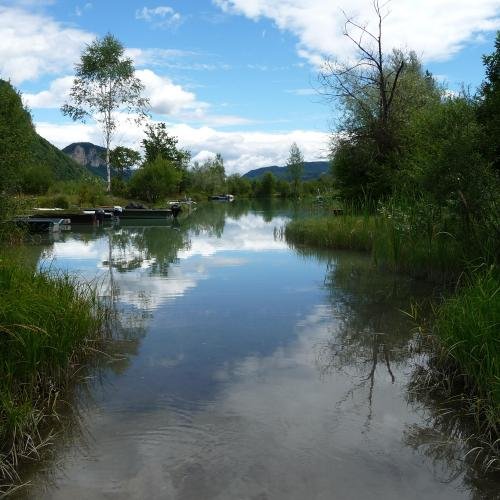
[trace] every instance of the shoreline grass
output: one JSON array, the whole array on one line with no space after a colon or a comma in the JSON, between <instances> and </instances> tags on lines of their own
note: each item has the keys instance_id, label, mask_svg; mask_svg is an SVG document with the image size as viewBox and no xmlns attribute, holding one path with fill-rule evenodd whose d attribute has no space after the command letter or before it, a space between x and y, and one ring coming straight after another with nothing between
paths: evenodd
<instances>
[{"instance_id":1,"label":"shoreline grass","mask_svg":"<svg viewBox=\"0 0 500 500\"><path fill-rule=\"evenodd\" d=\"M476 424L493 440L500 438L500 339L498 335L500 328L500 280L497 272L492 267L486 271L478 271L472 276L467 278L467 283L453 296L445 300L436 310L433 332L443 346L431 362L449 375L446 377L460 387L462 392L474 395L473 415L481 415Z\"/></svg>"},{"instance_id":2,"label":"shoreline grass","mask_svg":"<svg viewBox=\"0 0 500 500\"><path fill-rule=\"evenodd\" d=\"M0 492L5 491L18 479L16 469L22 461L38 458L38 449L44 446L50 434L50 420L57 415L57 405L85 359L94 352L106 334L107 309L99 303L95 288L90 284L84 283L65 273L52 273L32 270L2 259L0 263Z\"/></svg>"}]
</instances>

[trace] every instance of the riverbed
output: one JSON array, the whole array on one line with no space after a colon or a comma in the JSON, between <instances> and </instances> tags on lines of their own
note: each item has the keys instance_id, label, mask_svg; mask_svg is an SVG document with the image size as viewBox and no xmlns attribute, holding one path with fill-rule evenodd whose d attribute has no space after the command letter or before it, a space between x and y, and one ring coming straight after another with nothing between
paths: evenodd
<instances>
[{"instance_id":1,"label":"riverbed","mask_svg":"<svg viewBox=\"0 0 500 500\"><path fill-rule=\"evenodd\" d=\"M431 284L376 270L367 255L349 252L318 252L308 249L292 249L280 236L282 227L292 217L300 216L304 209L280 204L236 203L210 203L178 221L129 221L103 228L76 228L51 240L43 240L31 245L37 266L68 270L97 283L102 297L115 311L112 336L104 361L77 388L50 453L38 464L25 468L22 480L31 483L16 495L22 499L157 498L178 500L207 499L426 499L495 498L499 483L486 482L464 459L463 443L445 426L437 404L421 400L408 390L416 366L424 361L414 351L415 325L406 313L413 303L424 303L435 291Z\"/></svg>"}]
</instances>

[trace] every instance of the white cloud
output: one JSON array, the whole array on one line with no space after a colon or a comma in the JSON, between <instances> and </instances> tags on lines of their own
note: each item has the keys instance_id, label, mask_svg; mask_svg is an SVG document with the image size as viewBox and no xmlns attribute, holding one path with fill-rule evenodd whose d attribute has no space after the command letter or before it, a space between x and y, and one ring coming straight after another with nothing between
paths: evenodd
<instances>
[{"instance_id":1,"label":"white cloud","mask_svg":"<svg viewBox=\"0 0 500 500\"><path fill-rule=\"evenodd\" d=\"M414 49L427 61L447 59L455 54L468 42L473 41L483 32L495 30L500 27L500 0L419 0L399 0L388 4L390 14L384 23L384 37L387 48L398 47ZM270 18L279 29L290 31L298 37L298 54L317 66L323 56L332 56L347 58L351 55L352 45L342 34L344 22L343 10L350 16L356 16L360 22L373 21L373 9L371 0L332 0L328 2L321 0L213 0L226 13L241 14L251 19Z\"/></svg>"},{"instance_id":2,"label":"white cloud","mask_svg":"<svg viewBox=\"0 0 500 500\"><path fill-rule=\"evenodd\" d=\"M148 69L144 69L136 71L136 74L142 81L145 87L145 94L150 100L153 113L165 115L177 115L183 111L196 115L203 116L208 104L197 101L195 94L184 89L179 85L173 83L169 78L161 76ZM25 103L32 108L59 108L66 100L73 82L74 76L64 76L51 82L48 89L35 94L27 93L23 96Z\"/></svg>"},{"instance_id":3,"label":"white cloud","mask_svg":"<svg viewBox=\"0 0 500 500\"><path fill-rule=\"evenodd\" d=\"M237 172L241 174L255 168L272 165L284 165L288 157L290 145L295 141L303 153L306 161L323 160L327 157L330 134L321 132L302 130L272 133L262 132L230 132L218 130L209 126L195 127L185 124L169 124L169 132L179 138L179 145L189 150L195 159L204 159L219 153L223 155L225 162L226 170L229 174ZM37 122L36 126L38 133L57 146L62 148L73 142L86 141L101 144L102 140L101 133L94 124L64 124L58 125L45 122ZM139 149L143 135L143 130L122 116L118 127L115 144L120 144Z\"/></svg>"},{"instance_id":4,"label":"white cloud","mask_svg":"<svg viewBox=\"0 0 500 500\"><path fill-rule=\"evenodd\" d=\"M93 34L74 28L67 27L44 15L30 13L20 9L0 6L0 41L0 78L10 79L15 86L25 81L34 80L45 74L55 74L65 71L79 59L82 47L94 38Z\"/></svg>"},{"instance_id":5,"label":"white cloud","mask_svg":"<svg viewBox=\"0 0 500 500\"><path fill-rule=\"evenodd\" d=\"M307 96L316 95L318 94L317 90L316 90L312 88L300 88L296 89L292 89L284 91L288 93L298 96Z\"/></svg>"},{"instance_id":6,"label":"white cloud","mask_svg":"<svg viewBox=\"0 0 500 500\"><path fill-rule=\"evenodd\" d=\"M135 67L154 66L169 66L173 64L173 61L181 57L194 56L198 55L196 52L177 49L153 48L142 49L140 48L127 48L125 51L125 55L133 60Z\"/></svg>"},{"instance_id":7,"label":"white cloud","mask_svg":"<svg viewBox=\"0 0 500 500\"><path fill-rule=\"evenodd\" d=\"M27 93L23 94L23 101L28 107L33 109L46 108L59 108L66 101L69 96L69 92L74 80L74 76L63 76L65 77L58 78L52 81L48 89L35 94Z\"/></svg>"},{"instance_id":8,"label":"white cloud","mask_svg":"<svg viewBox=\"0 0 500 500\"><path fill-rule=\"evenodd\" d=\"M154 8L143 7L142 9L137 9L135 15L136 19L144 20L153 24L153 26L166 28L169 27L173 27L179 25L182 21L182 16L171 7L169 6L159 6Z\"/></svg>"},{"instance_id":9,"label":"white cloud","mask_svg":"<svg viewBox=\"0 0 500 500\"><path fill-rule=\"evenodd\" d=\"M151 106L151 112L155 115L169 116L177 119L210 126L222 127L249 124L253 121L242 117L230 115L218 115L209 113L211 105L198 99L194 93L186 90L181 86L172 82L168 77L161 76L148 69L143 69L136 72L137 76L141 79L145 87L144 95L149 98ZM30 109L38 109L42 108L57 109L67 100L73 81L73 76L64 76L51 82L48 89L35 93L27 93L23 95L23 101Z\"/></svg>"},{"instance_id":10,"label":"white cloud","mask_svg":"<svg viewBox=\"0 0 500 500\"><path fill-rule=\"evenodd\" d=\"M197 101L194 93L185 90L179 85L173 83L169 78L161 76L148 69L143 69L136 72L137 76L141 79L145 86L145 95L149 98L153 114L154 113L165 115L174 115L178 114L183 110L187 110L194 113L203 113L208 105L204 103Z\"/></svg>"}]
</instances>

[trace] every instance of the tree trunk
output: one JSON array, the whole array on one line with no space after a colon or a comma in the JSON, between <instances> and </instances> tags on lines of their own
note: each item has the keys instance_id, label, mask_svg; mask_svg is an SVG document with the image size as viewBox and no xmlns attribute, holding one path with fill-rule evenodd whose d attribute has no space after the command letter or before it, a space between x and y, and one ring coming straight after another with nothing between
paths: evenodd
<instances>
[{"instance_id":1,"label":"tree trunk","mask_svg":"<svg viewBox=\"0 0 500 500\"><path fill-rule=\"evenodd\" d=\"M111 190L111 179L110 158L110 147L109 140L107 140L106 149L106 158L107 178L107 192L109 193Z\"/></svg>"}]
</instances>

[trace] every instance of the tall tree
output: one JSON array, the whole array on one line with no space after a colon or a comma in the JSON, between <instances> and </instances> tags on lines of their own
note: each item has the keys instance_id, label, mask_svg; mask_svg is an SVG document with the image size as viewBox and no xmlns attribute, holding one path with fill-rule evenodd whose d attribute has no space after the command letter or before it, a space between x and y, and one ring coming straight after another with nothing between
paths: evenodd
<instances>
[{"instance_id":1,"label":"tall tree","mask_svg":"<svg viewBox=\"0 0 500 500\"><path fill-rule=\"evenodd\" d=\"M226 178L223 157L218 153L215 158L205 160L201 165L197 161L190 170L190 180L192 187L196 190L204 192L210 195L223 192L226 186Z\"/></svg>"},{"instance_id":2,"label":"tall tree","mask_svg":"<svg viewBox=\"0 0 500 500\"><path fill-rule=\"evenodd\" d=\"M486 78L481 87L480 92L480 100L478 110L478 117L484 132L483 148L492 164L495 169L500 172L500 30L496 36L494 53L482 57L486 72Z\"/></svg>"},{"instance_id":3,"label":"tall tree","mask_svg":"<svg viewBox=\"0 0 500 500\"><path fill-rule=\"evenodd\" d=\"M320 81L326 96L340 102L346 113L348 123L353 111L369 126L369 132L376 146L378 155L384 160L394 151L395 147L392 120L394 101L397 94L399 80L405 65L404 58L387 57L384 51L383 42L383 22L388 14L378 0L373 0L373 8L375 13L376 27L373 31L369 29L366 24L359 23L353 18L345 15L344 35L353 45L357 56L352 62L342 63L330 60L326 61L320 75Z\"/></svg>"},{"instance_id":4,"label":"tall tree","mask_svg":"<svg viewBox=\"0 0 500 500\"><path fill-rule=\"evenodd\" d=\"M138 121L146 116L149 105L148 100L142 96L144 85L135 75L133 64L131 59L124 56L124 47L113 35L107 34L104 38L95 40L83 50L80 61L75 67L75 77L68 102L61 107L62 112L75 120L85 121L89 117L93 119L101 126L104 137L106 152L107 178L107 190L111 190L111 177L110 158L111 144L117 125L116 111L123 111L133 113Z\"/></svg>"},{"instance_id":5,"label":"tall tree","mask_svg":"<svg viewBox=\"0 0 500 500\"><path fill-rule=\"evenodd\" d=\"M184 149L178 148L178 138L168 134L166 123L161 122L156 123L148 123L146 127L146 138L142 141L145 157L145 161L150 162L160 155L164 159L171 161L178 169L186 169L191 157L190 153Z\"/></svg>"},{"instance_id":6,"label":"tall tree","mask_svg":"<svg viewBox=\"0 0 500 500\"><path fill-rule=\"evenodd\" d=\"M299 185L304 169L304 159L302 154L299 148L295 142L291 146L289 155L286 166L292 183L294 196L297 196L299 191Z\"/></svg>"},{"instance_id":7,"label":"tall tree","mask_svg":"<svg viewBox=\"0 0 500 500\"><path fill-rule=\"evenodd\" d=\"M110 151L110 163L114 169L118 172L121 179L122 179L126 173L129 173L131 168L139 163L141 156L138 152L129 148L123 146L119 146Z\"/></svg>"}]
</instances>

